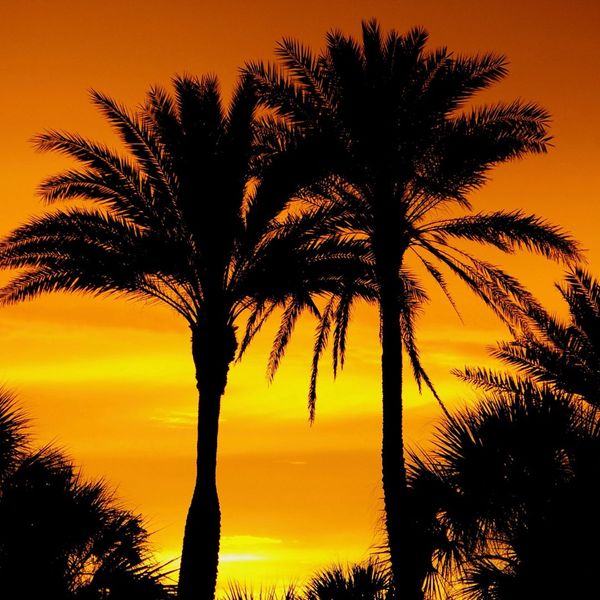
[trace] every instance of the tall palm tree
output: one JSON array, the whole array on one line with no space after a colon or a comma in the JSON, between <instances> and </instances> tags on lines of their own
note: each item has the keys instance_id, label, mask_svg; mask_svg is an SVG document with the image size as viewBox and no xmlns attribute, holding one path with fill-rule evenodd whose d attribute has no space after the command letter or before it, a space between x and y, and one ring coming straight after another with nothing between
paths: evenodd
<instances>
[{"instance_id":1,"label":"tall palm tree","mask_svg":"<svg viewBox=\"0 0 600 600\"><path fill-rule=\"evenodd\" d=\"M164 303L182 316L189 325L199 398L197 436L196 482L185 526L178 591L181 600L213 598L217 576L220 533L220 509L216 485L217 440L221 397L225 389L228 371L238 349L236 325L244 314L250 314L248 330L239 345L243 350L274 308L283 307L283 322L278 341L285 346L286 321L306 307L318 312L308 292L334 290L338 277L328 267L328 254L312 241L321 221L317 210L300 222L292 217L277 218L298 181L302 182L302 157L288 146L286 154L264 149L255 135L257 98L249 77L243 77L235 88L229 110L223 108L216 78L176 77L174 97L158 87L150 90L144 104L134 115L102 93L92 92L92 99L117 132L127 151L124 155L74 134L50 130L34 139L38 150L60 152L75 160L80 166L44 180L39 189L45 202L85 200L35 218L9 235L0 248L0 266L22 270L0 291L0 302L7 305L58 290L98 294L123 294Z\"/></svg>"},{"instance_id":2,"label":"tall palm tree","mask_svg":"<svg viewBox=\"0 0 600 600\"><path fill-rule=\"evenodd\" d=\"M297 41L285 38L278 46L279 64L250 63L246 69L254 78L264 105L273 112L263 124L277 142L285 128L314 149L325 175L315 178L302 195L316 206L337 208L330 222L340 236L349 238L362 247L369 300L378 303L380 320L383 419L382 468L387 537L396 589L405 600L422 596L418 581L413 576L412 554L406 542L412 536L406 489L402 424L402 348L406 349L418 382L430 383L420 364L413 333L415 315L424 294L407 261L414 258L450 298L443 269L453 273L507 321L514 321L533 299L517 281L497 267L467 253L462 240L489 244L509 253L521 247L554 259L569 260L577 257L577 245L559 229L523 212L470 213L469 193L483 185L491 166L546 150L548 113L535 104L518 102L472 109L467 106L474 95L507 75L505 58L492 54L470 57L455 57L445 48L426 52L427 33L419 28L402 35L392 30L384 36L375 20L363 23L361 41L334 31L327 34L325 49L317 56ZM309 404L314 414L316 366L333 325L334 366L342 360L351 304L362 295L349 284L342 287L323 312L317 341Z\"/></svg>"},{"instance_id":3,"label":"tall palm tree","mask_svg":"<svg viewBox=\"0 0 600 600\"><path fill-rule=\"evenodd\" d=\"M600 404L600 285L591 274L580 268L574 268L567 273L564 285L556 285L568 307L568 319L565 323L538 306L529 311L527 315L531 323L525 331L519 333L512 341L500 342L491 354L496 358L515 368L520 375L574 395L594 405ZM467 368L463 371L454 372L460 377L485 388L510 387L512 379L491 370Z\"/></svg>"},{"instance_id":4,"label":"tall palm tree","mask_svg":"<svg viewBox=\"0 0 600 600\"><path fill-rule=\"evenodd\" d=\"M529 598L581 598L593 596L597 587L597 540L600 532L595 510L599 499L597 481L600 471L600 423L596 412L563 392L525 381L512 391L501 390L486 394L475 408L461 411L445 418L438 428L432 450L411 456L409 472L409 489L415 503L421 507L422 523L427 523L430 544L428 562L424 558L422 574L443 584L430 587L430 598L444 598L444 582L448 591L460 589L460 597L476 600L517 600Z\"/></svg>"},{"instance_id":5,"label":"tall palm tree","mask_svg":"<svg viewBox=\"0 0 600 600\"><path fill-rule=\"evenodd\" d=\"M0 468L0 587L3 597L31 599L46 597L61 600L122 600L133 598L144 600L163 600L174 597L164 583L161 568L152 561L148 546L148 534L140 517L121 507L103 482L85 481L64 454L50 447L35 449L31 447L27 421L9 393L2 391L0 395L0 451L4 459Z\"/></svg>"}]
</instances>

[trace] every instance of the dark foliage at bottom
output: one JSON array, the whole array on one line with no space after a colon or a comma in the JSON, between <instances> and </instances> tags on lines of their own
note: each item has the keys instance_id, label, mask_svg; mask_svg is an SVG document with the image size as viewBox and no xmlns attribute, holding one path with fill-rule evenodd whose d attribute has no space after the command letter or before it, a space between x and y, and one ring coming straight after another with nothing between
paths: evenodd
<instances>
[{"instance_id":1,"label":"dark foliage at bottom","mask_svg":"<svg viewBox=\"0 0 600 600\"><path fill-rule=\"evenodd\" d=\"M9 394L0 391L0 596L12 600L161 600L173 597L168 586L164 584L164 575L160 566L152 560L148 544L148 535L141 518L120 506L102 481L85 481L69 459L61 452L51 447L33 449L29 439L26 419Z\"/></svg>"}]
</instances>

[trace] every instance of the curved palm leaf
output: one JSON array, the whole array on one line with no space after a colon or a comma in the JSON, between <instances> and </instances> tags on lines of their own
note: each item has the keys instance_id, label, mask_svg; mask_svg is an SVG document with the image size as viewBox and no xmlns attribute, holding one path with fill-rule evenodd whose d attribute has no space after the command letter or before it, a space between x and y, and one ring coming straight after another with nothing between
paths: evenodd
<instances>
[{"instance_id":1,"label":"curved palm leaf","mask_svg":"<svg viewBox=\"0 0 600 600\"><path fill-rule=\"evenodd\" d=\"M498 343L491 353L496 358L516 369L520 377L528 378L576 396L595 406L599 404L600 384L600 285L589 273L580 268L573 268L566 274L566 284L558 288L566 302L569 313L566 323L551 315L538 304L525 313L529 323L525 333L517 334L513 341ZM483 388L503 387L505 376L486 369L465 369L465 372L455 372L461 377Z\"/></svg>"}]
</instances>

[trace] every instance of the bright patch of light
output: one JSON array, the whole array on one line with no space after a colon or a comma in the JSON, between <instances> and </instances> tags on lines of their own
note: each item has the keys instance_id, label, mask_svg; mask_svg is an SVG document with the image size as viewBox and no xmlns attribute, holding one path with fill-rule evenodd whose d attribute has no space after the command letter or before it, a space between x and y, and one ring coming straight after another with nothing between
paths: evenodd
<instances>
[{"instance_id":1,"label":"bright patch of light","mask_svg":"<svg viewBox=\"0 0 600 600\"><path fill-rule=\"evenodd\" d=\"M258 561L266 559L262 556L254 554L242 554L235 553L231 554L220 554L220 562L225 563L239 562Z\"/></svg>"}]
</instances>

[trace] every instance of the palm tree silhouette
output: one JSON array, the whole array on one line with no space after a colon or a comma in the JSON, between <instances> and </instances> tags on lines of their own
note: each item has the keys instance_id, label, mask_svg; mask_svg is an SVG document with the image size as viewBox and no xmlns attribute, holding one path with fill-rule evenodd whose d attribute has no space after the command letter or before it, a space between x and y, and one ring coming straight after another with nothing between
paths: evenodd
<instances>
[{"instance_id":1,"label":"palm tree silhouette","mask_svg":"<svg viewBox=\"0 0 600 600\"><path fill-rule=\"evenodd\" d=\"M421 575L429 579L430 598L436 598L444 587L460 591L461 597L475 600L494 599L592 597L597 587L596 563L599 554L594 550L600 530L595 516L598 499L597 479L600 473L600 425L597 412L577 401L573 396L522 380L519 390L488 393L475 408L446 417L436 433L433 449L426 453L412 454L409 465L409 488L414 504L420 507L420 522L429 535L428 565L423 551Z\"/></svg>"},{"instance_id":2,"label":"palm tree silhouette","mask_svg":"<svg viewBox=\"0 0 600 600\"><path fill-rule=\"evenodd\" d=\"M164 583L161 567L152 561L148 545L148 534L140 517L121 507L103 482L89 482L84 480L68 458L61 452L48 446L34 450L30 444L27 420L10 395L3 390L0 394L0 449L3 459L0 469L0 586L3 596L31 600L46 597L62 600L122 600L133 598L144 600L161 600L173 597Z\"/></svg>"},{"instance_id":3,"label":"palm tree silhouette","mask_svg":"<svg viewBox=\"0 0 600 600\"><path fill-rule=\"evenodd\" d=\"M529 327L517 335L513 341L500 342L490 354L515 368L520 375L574 395L594 405L600 404L600 284L587 272L581 268L574 268L566 274L566 285L556 285L568 306L568 319L566 323L550 314L540 306L534 307L527 314L531 322ZM454 371L458 376L486 389L507 388L519 384L511 377L486 369L468 368L463 371Z\"/></svg>"},{"instance_id":4,"label":"palm tree silhouette","mask_svg":"<svg viewBox=\"0 0 600 600\"><path fill-rule=\"evenodd\" d=\"M178 592L181 600L213 598L217 575L220 532L220 509L216 485L217 438L221 397L225 389L228 370L238 348L235 325L243 314L250 314L247 331L239 344L241 352L276 307L283 307L283 320L277 342L284 346L289 332L285 326L305 307L317 312L309 292L335 290L338 278L328 266L328 253L313 242L321 223L318 209L300 222L289 215L277 220L294 188L302 181L301 155L288 147L285 154L266 150L255 136L257 99L248 76L240 79L227 112L222 106L217 81L213 78L176 77L174 98L160 88L150 89L145 103L135 115L102 93L92 92L92 98L119 135L128 153L126 157L76 135L51 130L35 138L37 149L57 151L75 159L81 167L46 179L40 186L41 197L48 202L77 199L92 203L64 208L35 218L9 235L0 249L0 265L23 270L0 291L0 303L9 304L57 290L91 293L121 294L163 302L183 317L191 329L192 352L199 395L196 482L185 527Z\"/></svg>"},{"instance_id":5,"label":"palm tree silhouette","mask_svg":"<svg viewBox=\"0 0 600 600\"><path fill-rule=\"evenodd\" d=\"M389 596L390 581L385 568L380 563L369 561L363 564L356 564L345 567L340 565L333 566L318 573L309 580L303 598L307 600L353 600L357 599L366 600L386 600Z\"/></svg>"},{"instance_id":6,"label":"palm tree silhouette","mask_svg":"<svg viewBox=\"0 0 600 600\"><path fill-rule=\"evenodd\" d=\"M383 565L373 560L364 563L345 566L341 565L336 565L318 572L310 578L304 587L303 591L297 591L295 587L290 586L278 595L275 589L261 590L254 592L249 588L236 584L231 585L225 595L224 600L385 600L391 597L389 593L390 581L387 570Z\"/></svg>"},{"instance_id":7,"label":"palm tree silhouette","mask_svg":"<svg viewBox=\"0 0 600 600\"><path fill-rule=\"evenodd\" d=\"M529 214L504 211L451 216L471 208L467 194L483 185L491 166L547 149L547 113L535 104L516 102L472 109L467 106L473 95L506 76L506 60L501 56L454 57L446 48L426 52L427 33L421 29L383 35L376 21L363 22L361 42L336 31L328 33L326 49L317 56L295 40L285 39L277 46L280 64L250 63L246 69L255 79L263 104L274 112L264 124L278 142L284 127L317 150L314 154L326 176L315 178L303 194L319 206L337 207L330 222L340 237L346 236L362 247L365 271L361 290L345 284L323 311L315 349L309 404L312 418L316 396L315 385L318 360L333 326L334 369L343 358L351 304L367 290L366 299L378 303L380 319L383 418L382 467L387 536L396 589L404 599L422 597L407 539L413 538L406 494L402 423L402 348L406 350L418 383L431 385L421 365L414 335L414 318L426 295L406 261L411 256L429 273L453 304L441 265L465 283L508 323L523 319L521 312L535 301L517 281L497 267L467 253L461 239L491 245L508 252L522 247L553 259L569 260L577 257L577 245L560 230Z\"/></svg>"}]
</instances>

